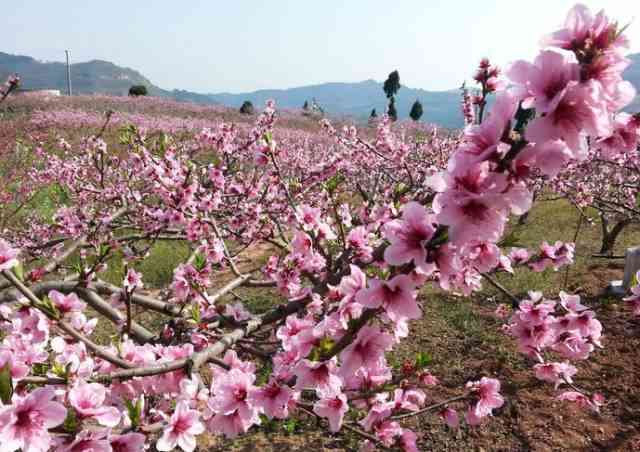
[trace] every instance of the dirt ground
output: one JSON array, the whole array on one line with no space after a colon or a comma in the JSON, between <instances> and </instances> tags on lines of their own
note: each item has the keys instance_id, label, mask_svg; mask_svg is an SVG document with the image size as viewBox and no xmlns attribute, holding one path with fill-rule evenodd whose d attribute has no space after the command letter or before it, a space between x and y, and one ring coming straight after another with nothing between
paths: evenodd
<instances>
[{"instance_id":1,"label":"dirt ground","mask_svg":"<svg viewBox=\"0 0 640 452\"><path fill-rule=\"evenodd\" d=\"M604 327L603 349L596 352L587 362L579 363L575 383L586 389L601 392L606 398L606 405L597 413L578 409L567 403L555 401L553 387L534 378L529 362L515 351L513 341L499 331L500 322L492 315L496 303L490 299L466 300L461 298L424 295L424 318L412 325L411 338L389 359L394 365L411 358L419 351L428 351L432 356L431 372L439 377L441 384L428 393L429 401L436 402L456 393L465 382L483 376L494 376L502 381L506 404L481 426L474 428L463 427L456 431L449 430L436 414L427 414L413 419L409 425L419 433L419 449L423 451L640 451L640 323L632 319L621 301L602 296L602 289L610 280L622 278L622 265L600 262L588 267L587 271L573 279L569 288L581 294L584 302L593 308ZM233 440L205 436L199 444L199 451L357 451L360 440L348 434L321 433L315 427L315 420L301 416L292 428L272 423L253 430L247 436Z\"/></svg>"}]
</instances>

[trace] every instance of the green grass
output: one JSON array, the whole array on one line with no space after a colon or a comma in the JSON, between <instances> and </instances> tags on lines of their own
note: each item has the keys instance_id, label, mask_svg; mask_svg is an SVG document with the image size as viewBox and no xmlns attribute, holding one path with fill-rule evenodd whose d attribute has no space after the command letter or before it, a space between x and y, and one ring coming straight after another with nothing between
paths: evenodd
<instances>
[{"instance_id":1,"label":"green grass","mask_svg":"<svg viewBox=\"0 0 640 452\"><path fill-rule=\"evenodd\" d=\"M259 315L265 313L278 304L282 302L282 299L275 290L267 288L240 288L234 291L240 298L245 307L253 314Z\"/></svg>"},{"instance_id":2,"label":"green grass","mask_svg":"<svg viewBox=\"0 0 640 452\"><path fill-rule=\"evenodd\" d=\"M523 269L517 270L514 276L503 273L496 276L498 281L513 293L519 296L524 296L528 290L538 290L549 296L557 296L558 290L578 288L580 281L591 273L594 267L605 267L612 263L623 264L622 260L615 261L593 258L592 255L599 252L601 241L601 235L599 221L594 211L587 210L587 215L594 220L591 224L583 220L576 242L575 263L568 267L569 274L567 288L563 287L567 266L556 272L551 269L538 273ZM543 240L552 243L556 241L573 242L579 217L579 212L563 199L558 201L539 202L535 204L530 214L526 226L516 228L519 230L519 246L525 246L534 252ZM640 226L631 224L623 232L617 241L614 254L621 255L627 247L634 246L640 243ZM485 284L482 294L505 299L496 290Z\"/></svg>"},{"instance_id":3,"label":"green grass","mask_svg":"<svg viewBox=\"0 0 640 452\"><path fill-rule=\"evenodd\" d=\"M166 287L173 279L173 272L177 265L187 260L190 254L190 248L185 242L165 241L160 241L155 243L151 250L149 257L136 267L143 275L145 284L151 287L156 288Z\"/></svg>"}]
</instances>

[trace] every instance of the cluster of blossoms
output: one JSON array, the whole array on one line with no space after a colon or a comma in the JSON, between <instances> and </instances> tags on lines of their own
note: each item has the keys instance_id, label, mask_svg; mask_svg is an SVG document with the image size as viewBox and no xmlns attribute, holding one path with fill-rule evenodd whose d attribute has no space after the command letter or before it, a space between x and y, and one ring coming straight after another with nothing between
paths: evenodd
<instances>
[{"instance_id":1,"label":"cluster of blossoms","mask_svg":"<svg viewBox=\"0 0 640 452\"><path fill-rule=\"evenodd\" d=\"M618 235L629 225L638 222L637 200L640 193L640 154L636 151L640 142L640 116L621 113L615 117L613 135L605 139L596 141L590 144L586 160L581 162L570 162L560 176L550 181L548 185L552 192L567 198L570 202L582 210L589 208L595 209L600 219L602 234L601 254L612 254Z\"/></svg>"},{"instance_id":2,"label":"cluster of blossoms","mask_svg":"<svg viewBox=\"0 0 640 452\"><path fill-rule=\"evenodd\" d=\"M515 264L527 264L530 269L535 272L541 272L550 267L556 271L563 266L573 263L575 245L572 243L565 243L558 241L552 245L548 244L545 240L540 246L540 251L538 255L531 257L526 249L520 248L513 248L507 257Z\"/></svg>"},{"instance_id":3,"label":"cluster of blossoms","mask_svg":"<svg viewBox=\"0 0 640 452\"><path fill-rule=\"evenodd\" d=\"M470 94L468 89L463 85L462 90L462 95L461 108L464 119L464 123L466 127L467 126L475 123L475 110L473 101L474 97Z\"/></svg>"},{"instance_id":4,"label":"cluster of blossoms","mask_svg":"<svg viewBox=\"0 0 640 452\"><path fill-rule=\"evenodd\" d=\"M484 110L487 106L487 100L489 95L505 88L506 84L505 80L500 78L501 72L497 66L491 64L487 58L483 58L480 62L478 67L472 79L480 86L480 91L471 98L471 102L478 110L478 121L482 122ZM466 104L464 107L465 120L471 116L471 112L467 112L467 108ZM464 103L466 101L463 96ZM465 97L468 95L465 92Z\"/></svg>"},{"instance_id":5,"label":"cluster of blossoms","mask_svg":"<svg viewBox=\"0 0 640 452\"><path fill-rule=\"evenodd\" d=\"M363 451L386 446L416 452L420 438L402 420L430 412L438 413L449 426L458 427L460 411L468 425L478 425L504 404L500 382L488 375L466 383L459 395L429 406L439 382L418 359L395 373L386 358L409 334L410 322L423 317L418 290L427 283L466 295L481 288L482 277L524 266L536 271L568 265L573 259L572 243L543 243L537 253L518 248L505 255L499 245L511 215L523 215L532 204L531 184L540 174L552 179L574 160L586 158L586 140L605 143L615 132L615 112L630 100L631 91L620 75L626 63L619 50L626 41L602 13L594 17L581 5L570 11L565 28L544 41L564 51L544 50L534 63L517 62L506 71L514 86L508 90L497 69L484 60L476 77L486 95L497 93L489 116L481 115L458 136L404 129L392 131L388 117L379 122L372 142L362 137L354 126L337 129L323 120L324 136L276 127L278 112L270 101L251 128L221 122L185 139L144 133L132 126L121 130L118 139L126 152L112 152L101 132L80 142L79 151L61 136L52 144L37 141L32 150L39 162L23 178L27 195L46 187L56 195L54 213L48 217L36 212L11 228L11 243L0 240L0 270L7 282L0 287L1 322L5 335L0 346L0 440L9 450L140 451L151 441L158 450L194 451L197 436L205 432L234 437L267 419L314 416L335 433L345 427L364 438ZM591 408L602 403L601 395L588 396L572 384L575 368L567 362L546 362L547 352L569 359L586 359L600 343L601 325L576 297L560 293L563 314L556 313L557 304L534 293L519 305L507 328L524 354L537 360L535 374L544 381L572 386L559 397ZM175 268L169 290L155 297L146 292L139 265L159 241L187 242L192 254ZM256 316L240 302L224 303L239 288L267 287L282 300L274 308ZM89 339L97 321L84 316L88 306L114 325L117 338L106 347ZM135 320L134 308L155 312L163 326L154 332ZM102 280L114 257L121 259L124 267L120 286ZM266 263L245 257L261 246Z\"/></svg>"},{"instance_id":6,"label":"cluster of blossoms","mask_svg":"<svg viewBox=\"0 0 640 452\"><path fill-rule=\"evenodd\" d=\"M550 362L544 358L549 353L554 353L568 360L586 360L596 347L601 347L602 324L595 318L595 312L580 303L580 297L560 292L560 301L546 300L540 292L529 292L529 299L521 301L518 308L505 327L505 331L516 339L519 351L538 362L534 366L536 378L554 384L556 388L564 384L572 385L572 390L559 395L560 400L589 401L588 406L597 411L604 400L600 394L596 394L590 399L581 391L574 387L572 378L578 370L568 362ZM574 398L575 394L580 394L579 398Z\"/></svg>"},{"instance_id":7,"label":"cluster of blossoms","mask_svg":"<svg viewBox=\"0 0 640 452\"><path fill-rule=\"evenodd\" d=\"M138 113L118 111L113 114L110 120L111 126L119 126L134 125L142 131L154 131L161 130L168 133L195 132L211 127L214 123L211 119L192 117L179 117L168 115L156 115L152 116ZM47 129L57 127L70 127L77 128L100 127L104 122L104 113L68 108L66 109L58 109L38 110L34 112L30 120L31 125L40 129Z\"/></svg>"}]
</instances>

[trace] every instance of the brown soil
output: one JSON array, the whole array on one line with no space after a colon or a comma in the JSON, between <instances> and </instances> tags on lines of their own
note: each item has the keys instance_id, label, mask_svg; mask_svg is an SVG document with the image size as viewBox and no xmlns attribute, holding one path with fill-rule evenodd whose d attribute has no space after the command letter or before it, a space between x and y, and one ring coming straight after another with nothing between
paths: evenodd
<instances>
[{"instance_id":1,"label":"brown soil","mask_svg":"<svg viewBox=\"0 0 640 452\"><path fill-rule=\"evenodd\" d=\"M492 315L495 304L479 300L472 302L452 297L425 297L423 319L412 326L411 340L389 359L396 364L413 357L417 351L428 351L433 357L432 372L440 378L441 384L427 395L435 402L455 393L468 381L483 376L494 376L502 381L506 404L481 426L474 428L463 427L455 432L447 429L437 415L426 415L411 420L408 424L420 434L419 449L428 451L640 451L640 322L633 321L623 303L600 296L603 287L612 279L620 279L622 271L619 264L600 264L588 269L574 284L586 302L595 309L605 331L604 349L596 352L587 362L579 363L576 384L588 390L602 392L608 401L599 414L579 409L567 403L555 401L553 387L535 379L529 362L514 350L513 341L499 333L499 323ZM359 439L347 434L319 433L314 420L302 416L296 426L296 434L287 435L281 425L252 430L249 435L233 440L211 437L203 438L199 446L200 451L304 451L353 451L358 449Z\"/></svg>"}]
</instances>

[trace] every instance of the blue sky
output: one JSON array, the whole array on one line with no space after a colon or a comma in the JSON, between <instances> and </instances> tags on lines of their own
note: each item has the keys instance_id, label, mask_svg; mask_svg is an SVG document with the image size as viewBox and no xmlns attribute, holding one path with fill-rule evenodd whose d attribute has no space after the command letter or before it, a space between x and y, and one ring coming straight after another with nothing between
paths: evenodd
<instances>
[{"instance_id":1,"label":"blue sky","mask_svg":"<svg viewBox=\"0 0 640 452\"><path fill-rule=\"evenodd\" d=\"M568 9L576 2L561 0L444 0L325 0L321 1L293 0L250 1L246 0L125 1L61 0L23 0L4 7L0 22L0 51L29 55L41 60L63 61L65 49L70 49L73 62L102 59L139 70L155 84L168 89L178 88L201 92L239 92L267 88L282 88L333 81L383 80L391 70L398 69L404 85L434 90L457 88L480 58L486 56L503 66L517 58L534 58L540 36L561 26ZM631 38L631 51L640 52L640 0L585 0L585 4L596 10L603 8L622 23L633 22L627 35Z\"/></svg>"}]
</instances>

